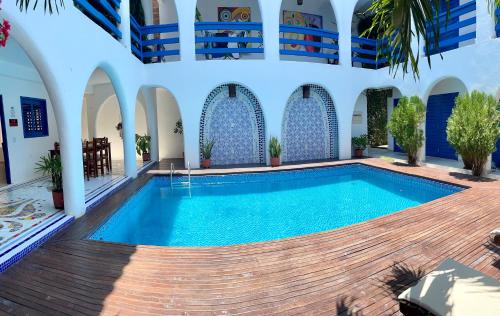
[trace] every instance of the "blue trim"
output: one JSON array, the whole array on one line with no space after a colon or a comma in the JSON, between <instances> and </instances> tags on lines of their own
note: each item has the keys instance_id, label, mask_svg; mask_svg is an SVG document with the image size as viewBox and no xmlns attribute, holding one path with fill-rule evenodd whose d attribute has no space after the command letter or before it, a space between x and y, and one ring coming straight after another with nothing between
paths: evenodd
<instances>
[{"instance_id":1,"label":"blue trim","mask_svg":"<svg viewBox=\"0 0 500 316\"><path fill-rule=\"evenodd\" d=\"M448 119L455 105L455 99L460 93L456 92L454 93L449 93L430 96L427 103L426 122L426 156L437 157L448 159L457 160L457 155L455 149L448 144L446 129Z\"/></svg>"},{"instance_id":2,"label":"blue trim","mask_svg":"<svg viewBox=\"0 0 500 316\"><path fill-rule=\"evenodd\" d=\"M315 58L321 58L335 60L339 60L339 47L338 43L339 33L322 29L284 24L280 24L279 29L281 35L280 36L279 42L282 48L280 50L280 55L285 56L299 56ZM285 38L285 34L289 33L291 33L314 36L312 40L301 40ZM298 45L303 47L316 48L312 51L304 50L298 50L286 49L284 45ZM333 42L329 43L323 42L323 39L329 39Z\"/></svg>"},{"instance_id":3,"label":"blue trim","mask_svg":"<svg viewBox=\"0 0 500 316\"><path fill-rule=\"evenodd\" d=\"M263 27L262 23L256 22L195 22L195 31L214 30L224 31L229 30L244 30L251 31L253 30L258 31L262 31Z\"/></svg>"},{"instance_id":4,"label":"blue trim","mask_svg":"<svg viewBox=\"0 0 500 316\"><path fill-rule=\"evenodd\" d=\"M98 10L91 4L86 0L73 0L75 4L78 4L77 8L79 9L86 15L93 20L95 19L102 24L104 29L113 36L119 39L122 39L122 34L115 24L112 23L103 13ZM103 0L98 0L102 5ZM115 22L120 23L121 19ZM109 7L105 9L108 11Z\"/></svg>"},{"instance_id":5,"label":"blue trim","mask_svg":"<svg viewBox=\"0 0 500 316\"><path fill-rule=\"evenodd\" d=\"M11 184L10 162L8 146L8 140L6 128L6 122L4 112L2 95L0 95L0 116L1 124L0 122L2 133L2 147L4 158L5 168L5 172L6 180L7 184Z\"/></svg>"}]
</instances>

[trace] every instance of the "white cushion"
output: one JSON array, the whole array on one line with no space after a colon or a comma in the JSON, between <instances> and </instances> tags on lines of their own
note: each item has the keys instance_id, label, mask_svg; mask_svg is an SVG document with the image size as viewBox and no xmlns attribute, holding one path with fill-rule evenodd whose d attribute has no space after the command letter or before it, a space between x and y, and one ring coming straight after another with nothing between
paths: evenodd
<instances>
[{"instance_id":1,"label":"white cushion","mask_svg":"<svg viewBox=\"0 0 500 316\"><path fill-rule=\"evenodd\" d=\"M439 316L460 316L483 315L500 315L500 282L479 272L450 259L447 259L442 263L432 272L423 278L414 286L403 292L398 298L420 306L432 313Z\"/></svg>"}]
</instances>

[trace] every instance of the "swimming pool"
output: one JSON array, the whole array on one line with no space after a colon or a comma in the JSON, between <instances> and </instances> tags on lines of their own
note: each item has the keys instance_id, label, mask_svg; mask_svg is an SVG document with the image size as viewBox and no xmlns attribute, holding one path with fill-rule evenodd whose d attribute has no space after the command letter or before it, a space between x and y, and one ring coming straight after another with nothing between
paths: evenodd
<instances>
[{"instance_id":1,"label":"swimming pool","mask_svg":"<svg viewBox=\"0 0 500 316\"><path fill-rule=\"evenodd\" d=\"M190 189L179 184L188 179L175 176L173 189L169 177L154 177L121 207L98 229L88 238L96 240L134 244L168 246L220 246L272 240L321 232L365 221L419 205L461 191L459 187L401 174L359 164L303 170L216 176L193 176Z\"/></svg>"}]
</instances>

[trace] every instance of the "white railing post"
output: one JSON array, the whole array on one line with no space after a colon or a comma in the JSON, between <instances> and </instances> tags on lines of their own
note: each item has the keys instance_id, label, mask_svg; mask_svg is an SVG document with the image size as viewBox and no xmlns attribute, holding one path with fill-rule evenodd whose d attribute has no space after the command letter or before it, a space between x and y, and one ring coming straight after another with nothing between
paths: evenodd
<instances>
[{"instance_id":1,"label":"white railing post","mask_svg":"<svg viewBox=\"0 0 500 316\"><path fill-rule=\"evenodd\" d=\"M491 39L496 37L495 30L495 16L494 12L490 12L488 5L488 1L484 0L476 0L476 43L480 43Z\"/></svg>"},{"instance_id":2,"label":"white railing post","mask_svg":"<svg viewBox=\"0 0 500 316\"><path fill-rule=\"evenodd\" d=\"M121 22L119 26L119 30L121 31L122 35L122 37L120 41L124 46L130 50L131 48L131 41L130 18L130 5L129 0L123 0L120 5L119 11L118 12L121 18Z\"/></svg>"}]
</instances>

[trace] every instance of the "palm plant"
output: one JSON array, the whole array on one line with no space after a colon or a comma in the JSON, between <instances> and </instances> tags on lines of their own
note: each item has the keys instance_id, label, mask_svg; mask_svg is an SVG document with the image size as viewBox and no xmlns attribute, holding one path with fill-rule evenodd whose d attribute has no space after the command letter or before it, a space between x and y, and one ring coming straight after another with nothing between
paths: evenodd
<instances>
[{"instance_id":1,"label":"palm plant","mask_svg":"<svg viewBox=\"0 0 500 316\"><path fill-rule=\"evenodd\" d=\"M281 154L282 148L281 150L281 146L277 137L272 137L270 140L269 147L269 151L271 158L279 158Z\"/></svg>"},{"instance_id":2,"label":"palm plant","mask_svg":"<svg viewBox=\"0 0 500 316\"><path fill-rule=\"evenodd\" d=\"M52 192L62 192L63 190L62 170L62 166L61 159L59 155L52 156L48 155L49 156L41 156L39 162L36 163L35 171L41 173L45 176L47 175L51 176L52 182Z\"/></svg>"},{"instance_id":3,"label":"palm plant","mask_svg":"<svg viewBox=\"0 0 500 316\"><path fill-rule=\"evenodd\" d=\"M207 141L204 145L202 149L202 154L204 159L209 160L211 159L212 151L213 147L215 143L215 141L211 140L212 141Z\"/></svg>"},{"instance_id":4,"label":"palm plant","mask_svg":"<svg viewBox=\"0 0 500 316\"><path fill-rule=\"evenodd\" d=\"M63 0L44 0L44 10L45 12L49 12L49 14L52 14L54 10L58 13L59 13L59 7L63 8L65 7L64 2ZM34 3L32 7L34 11L36 9L38 4L38 0L16 0L16 3L21 11L27 11L30 6L30 4L34 2Z\"/></svg>"},{"instance_id":5,"label":"palm plant","mask_svg":"<svg viewBox=\"0 0 500 316\"><path fill-rule=\"evenodd\" d=\"M413 38L417 38L418 44L422 38L427 51L427 61L430 68L431 62L429 51L430 46L439 48L440 29L442 26L437 18L441 12L433 8L440 8L440 0L375 0L367 10L374 13L373 21L371 26L365 33L377 34L379 40L387 40L387 47L393 49L388 49L381 47L378 52L378 58L387 58L389 62L390 71L395 72L400 66L405 74L411 69L415 77L419 77L419 71L418 64L420 56L420 50L413 51L411 45ZM487 0L490 8L490 12L493 13L495 8L500 6L500 0ZM449 0L441 0L446 2L446 12L448 17L450 12ZM445 24L449 23L447 18Z\"/></svg>"}]
</instances>

